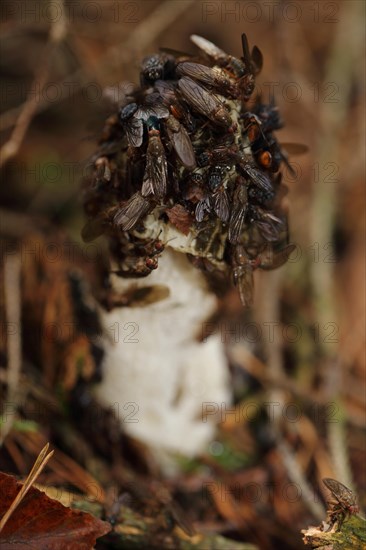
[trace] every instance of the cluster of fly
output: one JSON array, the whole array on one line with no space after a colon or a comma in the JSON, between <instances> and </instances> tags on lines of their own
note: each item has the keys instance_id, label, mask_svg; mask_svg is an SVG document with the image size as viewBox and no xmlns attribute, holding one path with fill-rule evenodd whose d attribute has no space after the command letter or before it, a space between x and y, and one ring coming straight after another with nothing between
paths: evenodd
<instances>
[{"instance_id":1,"label":"cluster of fly","mask_svg":"<svg viewBox=\"0 0 366 550\"><path fill-rule=\"evenodd\" d=\"M288 161L273 134L282 124L275 103L263 104L258 100L252 102L251 110L247 106L255 87L255 76L262 68L262 54L256 46L250 51L245 33L242 37L243 56L239 58L229 55L204 38L194 35L190 39L200 49L197 57L167 49L144 59L141 64L140 87L129 89L125 86L107 90L117 107L106 122L99 150L93 159L92 183L85 191L85 207L89 220L83 231L86 240L105 232L111 237L113 254L120 267L116 273L123 277L145 276L158 266L158 259L164 248L158 234L153 242L137 238L143 231L147 216L153 212L164 223L172 222L176 227L199 243L203 234L208 244L204 251L192 251L192 259L203 269L219 260L231 274L244 305L251 305L253 289L253 269L273 269L285 263L293 249L288 240L286 215L279 204L286 189L281 183L280 164ZM208 233L224 239L224 251L220 258L215 257L214 237L206 239ZM171 211L179 212L178 220L168 216Z\"/></svg>"}]
</instances>

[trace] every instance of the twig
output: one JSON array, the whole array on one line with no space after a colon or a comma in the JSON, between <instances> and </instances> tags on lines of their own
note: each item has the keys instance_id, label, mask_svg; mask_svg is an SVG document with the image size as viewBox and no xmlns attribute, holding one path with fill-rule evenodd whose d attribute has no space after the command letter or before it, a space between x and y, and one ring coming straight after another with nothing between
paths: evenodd
<instances>
[{"instance_id":1,"label":"twig","mask_svg":"<svg viewBox=\"0 0 366 550\"><path fill-rule=\"evenodd\" d=\"M137 56L138 52L142 51L189 8L194 2L194 0L175 1L168 0L157 6L157 8L138 25L124 41L108 49L105 55L100 58L98 62L98 66L93 68L93 72L81 68L68 75L62 80L57 82L59 89L65 90L65 94L60 94L58 102L70 97L78 92L83 82L91 75L95 78L95 74L102 76L109 73L112 64L113 67L130 61ZM3 131L15 124L19 115L25 107L26 102L21 105L5 112L0 118L0 127ZM36 105L35 113L41 112L55 105L55 101L51 103L41 97ZM74 85L70 88L68 85L71 81Z\"/></svg>"},{"instance_id":2,"label":"twig","mask_svg":"<svg viewBox=\"0 0 366 550\"><path fill-rule=\"evenodd\" d=\"M339 137L344 126L349 109L349 100L355 73L358 69L357 56L362 49L363 29L362 31L363 7L362 3L356 3L347 7L344 11L344 19L338 25L338 29L330 55L324 82L336 83L340 91L340 100L336 103L322 103L320 133L318 140L318 165L322 168L329 160L338 158L337 149L343 145L339 141ZM334 263L325 261L313 262L311 271L317 318L319 325L319 339L325 358L336 354L333 346L329 347L326 336L327 322L336 320L333 304L334 300ZM319 184L314 186L314 195L311 230L313 242L323 245L331 246L335 223L337 182L332 178L327 178ZM347 31L352 27L352 34Z\"/></svg>"},{"instance_id":3,"label":"twig","mask_svg":"<svg viewBox=\"0 0 366 550\"><path fill-rule=\"evenodd\" d=\"M301 495L308 508L317 520L321 521L324 516L325 511L322 505L315 500L313 492L310 485L306 480L304 475L298 463L295 459L293 452L287 443L283 439L278 443L278 447L290 478L292 482L296 484L296 486L301 488Z\"/></svg>"},{"instance_id":4,"label":"twig","mask_svg":"<svg viewBox=\"0 0 366 550\"><path fill-rule=\"evenodd\" d=\"M47 454L49 446L48 442L41 451L38 456L31 471L27 477L19 492L2 518L0 522L0 533L3 528L21 501L25 496L47 463L53 455L54 450Z\"/></svg>"},{"instance_id":5,"label":"twig","mask_svg":"<svg viewBox=\"0 0 366 550\"><path fill-rule=\"evenodd\" d=\"M273 379L279 381L286 378L286 374L283 368L282 346L283 340L280 331L279 293L283 270L278 270L269 273L265 273L261 280L261 288L259 289L260 301L260 306L258 307L257 320L260 322L274 322L274 329L273 338L267 338L266 330L263 332L264 336L263 346L265 355L267 360L267 367ZM301 487L302 497L304 502L312 513L317 519L321 519L324 514L324 510L322 506L314 500L310 484L307 481L289 446L282 436L280 422L283 418L283 412L285 404L285 391L280 389L276 383L269 391L269 401L273 403L279 403L280 407L274 407L272 420L273 424L273 429L277 439L277 446L286 468L289 477L297 486Z\"/></svg>"},{"instance_id":6,"label":"twig","mask_svg":"<svg viewBox=\"0 0 366 550\"><path fill-rule=\"evenodd\" d=\"M20 284L21 260L19 252L13 255L7 256L4 263L4 273L5 305L6 319L9 329L12 327L12 334L8 333L7 344L7 403L15 403L20 374L22 358L21 349L21 299ZM1 427L0 442L0 447L10 430L12 423L9 419L5 422L5 416Z\"/></svg>"},{"instance_id":7,"label":"twig","mask_svg":"<svg viewBox=\"0 0 366 550\"><path fill-rule=\"evenodd\" d=\"M286 374L283 368L282 347L282 340L279 320L280 316L279 311L279 296L282 277L282 270L270 271L272 272L261 273L258 288L258 296L260 296L260 303L257 308L256 318L260 326L267 326L264 324L273 322L273 331L269 337L269 331L263 331L263 350L266 358L267 368L273 380L281 380L286 379ZM285 395L284 390L279 389L279 385L275 384L269 391L269 398L270 402L280 402L282 407L285 400ZM283 417L281 410L276 410L274 421L275 428L278 426L278 420ZM280 407L275 409L282 409Z\"/></svg>"},{"instance_id":8,"label":"twig","mask_svg":"<svg viewBox=\"0 0 366 550\"><path fill-rule=\"evenodd\" d=\"M62 41L66 34L66 27L65 12L63 4L63 0L57 0L50 3L49 10L56 11L51 19L53 22L50 29L48 42L43 53L43 58L31 86L31 90L39 90L40 95L47 82L49 74L49 63L53 53L59 43ZM39 100L39 95L30 92L25 102L22 106L13 131L9 140L5 143L0 152L0 168L12 158L16 155L20 148L30 124L37 111ZM61 13L62 17L56 17L57 13Z\"/></svg>"},{"instance_id":9,"label":"twig","mask_svg":"<svg viewBox=\"0 0 366 550\"><path fill-rule=\"evenodd\" d=\"M344 11L344 19L338 25L338 29L329 58L327 70L324 82L336 82L341 92L339 102L335 104L323 102L321 114L321 132L319 136L319 147L318 164L321 168L331 159L338 159L338 148L342 146L339 140L340 133L346 121L349 109L349 99L352 92L352 85L355 73L358 69L357 57L362 49L363 35L363 3L355 3L347 7ZM331 361L337 354L334 344L330 347L327 343L326 332L330 322L334 322L337 316L334 306L334 263L321 261L312 263L312 280L314 296L314 302L319 330L319 340L324 357L328 359L328 376L334 380L334 364L340 369L342 364L338 361ZM313 216L311 229L313 242L321 246L325 244L331 247L336 213L336 201L337 183L329 178L314 186ZM348 486L352 487L352 475L350 470L347 449L344 422L334 424L330 423L328 435L330 445L330 449L335 467L336 477L343 480ZM338 386L332 393L333 399L341 389L340 375L338 377ZM351 27L352 33L347 32Z\"/></svg>"},{"instance_id":10,"label":"twig","mask_svg":"<svg viewBox=\"0 0 366 550\"><path fill-rule=\"evenodd\" d=\"M352 477L348 453L348 446L347 444L345 419L344 415L341 414L337 416L336 422L330 422L328 428L327 436L329 448L334 467L335 475L340 477L350 489L354 490L355 488Z\"/></svg>"}]
</instances>

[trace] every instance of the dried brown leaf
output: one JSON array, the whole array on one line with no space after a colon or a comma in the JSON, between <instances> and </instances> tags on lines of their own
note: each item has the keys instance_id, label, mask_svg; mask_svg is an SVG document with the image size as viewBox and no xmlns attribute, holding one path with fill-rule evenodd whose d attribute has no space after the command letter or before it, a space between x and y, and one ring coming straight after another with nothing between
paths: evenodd
<instances>
[{"instance_id":1,"label":"dried brown leaf","mask_svg":"<svg viewBox=\"0 0 366 550\"><path fill-rule=\"evenodd\" d=\"M166 210L166 213L168 217L170 222L180 231L184 234L188 236L193 220L193 219L189 212L180 204L176 204L175 206L170 209Z\"/></svg>"},{"instance_id":2,"label":"dried brown leaf","mask_svg":"<svg viewBox=\"0 0 366 550\"><path fill-rule=\"evenodd\" d=\"M94 547L97 538L109 532L112 528L109 524L86 513L69 509L58 502L49 498L42 492L32 487L7 522L0 534L0 546L2 550L15 550L19 548L41 548L45 550L88 550ZM21 488L21 484L12 476L0 472L0 518L4 515Z\"/></svg>"}]
</instances>

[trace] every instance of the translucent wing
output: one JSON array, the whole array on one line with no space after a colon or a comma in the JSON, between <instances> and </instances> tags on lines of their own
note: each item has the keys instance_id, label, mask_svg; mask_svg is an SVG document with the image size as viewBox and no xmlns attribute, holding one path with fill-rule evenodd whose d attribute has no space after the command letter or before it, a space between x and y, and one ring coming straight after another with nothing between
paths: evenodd
<instances>
[{"instance_id":1,"label":"translucent wing","mask_svg":"<svg viewBox=\"0 0 366 550\"><path fill-rule=\"evenodd\" d=\"M254 167L249 164L245 164L241 166L243 170L253 183L254 183L267 192L273 192L272 184L271 180L267 174Z\"/></svg>"},{"instance_id":2,"label":"translucent wing","mask_svg":"<svg viewBox=\"0 0 366 550\"><path fill-rule=\"evenodd\" d=\"M296 246L295 244L289 244L279 251L274 252L271 245L267 246L265 250L260 254L260 259L259 268L266 270L271 270L280 267L285 264L288 260L291 253L295 250Z\"/></svg>"},{"instance_id":3,"label":"translucent wing","mask_svg":"<svg viewBox=\"0 0 366 550\"><path fill-rule=\"evenodd\" d=\"M214 44L208 40L200 36L194 34L190 36L191 41L202 51L207 55L213 59L213 60L218 61L226 62L227 58L228 57L226 53Z\"/></svg>"},{"instance_id":4,"label":"translucent wing","mask_svg":"<svg viewBox=\"0 0 366 550\"><path fill-rule=\"evenodd\" d=\"M195 211L195 217L198 222L202 222L205 216L205 214L210 212L210 207L209 198L205 197L198 202Z\"/></svg>"},{"instance_id":5,"label":"translucent wing","mask_svg":"<svg viewBox=\"0 0 366 550\"><path fill-rule=\"evenodd\" d=\"M237 267L233 270L234 282L238 288L241 302L243 306L248 307L252 306L253 302L253 289L254 285L253 274L253 268L249 265L247 266L241 266Z\"/></svg>"},{"instance_id":6,"label":"translucent wing","mask_svg":"<svg viewBox=\"0 0 366 550\"><path fill-rule=\"evenodd\" d=\"M113 223L124 231L127 231L133 228L143 216L147 214L151 207L150 203L147 199L142 196L140 192L136 192L127 202L121 204L117 209L115 214L113 218Z\"/></svg>"},{"instance_id":7,"label":"translucent wing","mask_svg":"<svg viewBox=\"0 0 366 550\"><path fill-rule=\"evenodd\" d=\"M143 139L143 124L142 120L138 119L134 116L124 124L124 128L129 145L133 147L140 147L142 143Z\"/></svg>"},{"instance_id":8,"label":"translucent wing","mask_svg":"<svg viewBox=\"0 0 366 550\"><path fill-rule=\"evenodd\" d=\"M226 223L229 219L230 214L229 207L229 202L227 194L225 189L223 189L213 195L213 208L219 219Z\"/></svg>"},{"instance_id":9,"label":"translucent wing","mask_svg":"<svg viewBox=\"0 0 366 550\"><path fill-rule=\"evenodd\" d=\"M189 136L186 130L182 124L172 116L167 120L166 129L169 139L173 146L177 154L183 165L190 169L194 169L196 166L196 162L195 155L191 141Z\"/></svg>"},{"instance_id":10,"label":"translucent wing","mask_svg":"<svg viewBox=\"0 0 366 550\"><path fill-rule=\"evenodd\" d=\"M167 189L167 164L164 147L159 136L154 136L149 138L149 142L146 157L146 165L142 189L141 191L143 198L149 195L153 195L161 199L166 195Z\"/></svg>"}]
</instances>

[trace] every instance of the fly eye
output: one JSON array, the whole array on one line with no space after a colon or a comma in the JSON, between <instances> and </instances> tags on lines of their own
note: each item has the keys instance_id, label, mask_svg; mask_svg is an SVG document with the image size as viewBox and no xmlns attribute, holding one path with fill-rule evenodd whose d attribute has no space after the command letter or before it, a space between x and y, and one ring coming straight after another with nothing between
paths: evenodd
<instances>
[{"instance_id":1,"label":"fly eye","mask_svg":"<svg viewBox=\"0 0 366 550\"><path fill-rule=\"evenodd\" d=\"M157 241L154 246L156 251L160 252L164 250L164 245L161 241Z\"/></svg>"},{"instance_id":2,"label":"fly eye","mask_svg":"<svg viewBox=\"0 0 366 550\"><path fill-rule=\"evenodd\" d=\"M247 132L248 137L250 142L253 142L257 140L259 136L260 132L258 127L253 125L251 126L250 126Z\"/></svg>"},{"instance_id":3,"label":"fly eye","mask_svg":"<svg viewBox=\"0 0 366 550\"><path fill-rule=\"evenodd\" d=\"M270 167L272 163L272 156L270 152L266 151L265 151L261 153L259 159L261 165L266 168Z\"/></svg>"},{"instance_id":4,"label":"fly eye","mask_svg":"<svg viewBox=\"0 0 366 550\"><path fill-rule=\"evenodd\" d=\"M146 261L146 267L147 267L152 270L156 269L158 267L158 263L156 259L152 258L147 258Z\"/></svg>"}]
</instances>

